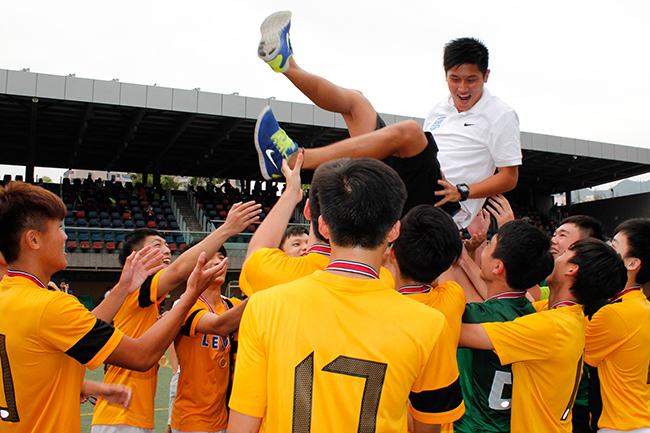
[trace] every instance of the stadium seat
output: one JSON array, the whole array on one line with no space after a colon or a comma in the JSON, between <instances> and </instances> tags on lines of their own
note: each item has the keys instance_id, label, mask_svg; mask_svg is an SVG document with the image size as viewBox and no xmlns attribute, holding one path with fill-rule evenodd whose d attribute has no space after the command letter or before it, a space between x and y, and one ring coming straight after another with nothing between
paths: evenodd
<instances>
[{"instance_id":1,"label":"stadium seat","mask_svg":"<svg viewBox=\"0 0 650 433\"><path fill-rule=\"evenodd\" d=\"M179 244L178 247L181 252L183 252L188 248L187 244L183 243L181 244Z\"/></svg>"},{"instance_id":2,"label":"stadium seat","mask_svg":"<svg viewBox=\"0 0 650 433\"><path fill-rule=\"evenodd\" d=\"M169 207L164 209L164 213L167 215L173 215L173 210Z\"/></svg>"},{"instance_id":3,"label":"stadium seat","mask_svg":"<svg viewBox=\"0 0 650 433\"><path fill-rule=\"evenodd\" d=\"M86 219L82 217L77 219L77 226L84 227L85 227L89 224L88 223Z\"/></svg>"},{"instance_id":4,"label":"stadium seat","mask_svg":"<svg viewBox=\"0 0 650 433\"><path fill-rule=\"evenodd\" d=\"M100 223L101 227L106 228L110 228L111 226L111 221L108 219L102 219Z\"/></svg>"},{"instance_id":5,"label":"stadium seat","mask_svg":"<svg viewBox=\"0 0 650 433\"><path fill-rule=\"evenodd\" d=\"M105 246L107 250L111 252L116 250L116 247L115 242L111 241L107 241Z\"/></svg>"},{"instance_id":6,"label":"stadium seat","mask_svg":"<svg viewBox=\"0 0 650 433\"><path fill-rule=\"evenodd\" d=\"M91 227L99 227L99 221L95 218L90 218L88 221L88 225Z\"/></svg>"},{"instance_id":7,"label":"stadium seat","mask_svg":"<svg viewBox=\"0 0 650 433\"><path fill-rule=\"evenodd\" d=\"M128 229L132 229L134 226L134 224L132 220L125 220L124 223L124 227Z\"/></svg>"},{"instance_id":8,"label":"stadium seat","mask_svg":"<svg viewBox=\"0 0 650 433\"><path fill-rule=\"evenodd\" d=\"M76 241L72 240L68 240L66 244L66 249L70 251L72 251L76 250L77 246L77 245Z\"/></svg>"},{"instance_id":9,"label":"stadium seat","mask_svg":"<svg viewBox=\"0 0 650 433\"><path fill-rule=\"evenodd\" d=\"M132 213L126 212L122 214L122 219L125 220L131 220L132 217L131 214Z\"/></svg>"},{"instance_id":10,"label":"stadium seat","mask_svg":"<svg viewBox=\"0 0 650 433\"><path fill-rule=\"evenodd\" d=\"M175 221L171 221L169 225L170 229L173 230L179 230L179 227L177 222Z\"/></svg>"},{"instance_id":11,"label":"stadium seat","mask_svg":"<svg viewBox=\"0 0 650 433\"><path fill-rule=\"evenodd\" d=\"M89 219L94 218L94 219L98 219L98 215L96 211L89 211L87 216Z\"/></svg>"},{"instance_id":12,"label":"stadium seat","mask_svg":"<svg viewBox=\"0 0 650 433\"><path fill-rule=\"evenodd\" d=\"M144 228L146 225L144 221L142 220L138 220L137 222L136 220L135 227L138 228ZM155 226L155 223L154 224Z\"/></svg>"},{"instance_id":13,"label":"stadium seat","mask_svg":"<svg viewBox=\"0 0 650 433\"><path fill-rule=\"evenodd\" d=\"M114 240L114 239L113 235L109 233L104 235L104 241L107 242L111 241L112 243Z\"/></svg>"},{"instance_id":14,"label":"stadium seat","mask_svg":"<svg viewBox=\"0 0 650 433\"><path fill-rule=\"evenodd\" d=\"M112 212L111 217L112 220L119 219L121 219L121 217L120 213L116 212Z\"/></svg>"},{"instance_id":15,"label":"stadium seat","mask_svg":"<svg viewBox=\"0 0 650 433\"><path fill-rule=\"evenodd\" d=\"M154 221L148 221L146 225L146 226L150 228L154 228L155 230L156 226L156 222ZM138 223L140 222L139 220Z\"/></svg>"},{"instance_id":16,"label":"stadium seat","mask_svg":"<svg viewBox=\"0 0 650 433\"><path fill-rule=\"evenodd\" d=\"M74 226L74 218L72 217L66 217L65 220L65 225L68 226Z\"/></svg>"},{"instance_id":17,"label":"stadium seat","mask_svg":"<svg viewBox=\"0 0 650 433\"><path fill-rule=\"evenodd\" d=\"M113 220L112 225L114 228L121 228L122 226L122 220L118 219L114 219L116 220Z\"/></svg>"},{"instance_id":18,"label":"stadium seat","mask_svg":"<svg viewBox=\"0 0 650 433\"><path fill-rule=\"evenodd\" d=\"M90 245L89 241L81 241L80 244L79 248L84 252L90 250Z\"/></svg>"},{"instance_id":19,"label":"stadium seat","mask_svg":"<svg viewBox=\"0 0 650 433\"><path fill-rule=\"evenodd\" d=\"M92 245L92 249L96 252L103 250L103 242L99 241L94 241Z\"/></svg>"},{"instance_id":20,"label":"stadium seat","mask_svg":"<svg viewBox=\"0 0 650 433\"><path fill-rule=\"evenodd\" d=\"M86 216L85 211L81 210L78 210L76 214L76 217L79 218L85 218Z\"/></svg>"},{"instance_id":21,"label":"stadium seat","mask_svg":"<svg viewBox=\"0 0 650 433\"><path fill-rule=\"evenodd\" d=\"M138 220L143 220L143 215L140 213L134 213L133 215L133 219L137 221Z\"/></svg>"},{"instance_id":22,"label":"stadium seat","mask_svg":"<svg viewBox=\"0 0 650 433\"><path fill-rule=\"evenodd\" d=\"M175 243L170 243L169 242L168 247L172 253L179 251Z\"/></svg>"},{"instance_id":23,"label":"stadium seat","mask_svg":"<svg viewBox=\"0 0 650 433\"><path fill-rule=\"evenodd\" d=\"M174 215L172 214L168 214L166 219L168 220L166 221L172 222L170 221L175 221L176 219Z\"/></svg>"},{"instance_id":24,"label":"stadium seat","mask_svg":"<svg viewBox=\"0 0 650 433\"><path fill-rule=\"evenodd\" d=\"M185 243L184 237L182 236L177 236L175 239L175 243L180 244L178 245Z\"/></svg>"}]
</instances>

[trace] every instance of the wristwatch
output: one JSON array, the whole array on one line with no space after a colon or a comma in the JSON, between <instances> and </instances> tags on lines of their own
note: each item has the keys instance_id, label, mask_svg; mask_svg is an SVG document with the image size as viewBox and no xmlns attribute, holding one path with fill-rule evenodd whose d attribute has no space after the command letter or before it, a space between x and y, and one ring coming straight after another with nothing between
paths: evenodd
<instances>
[{"instance_id":1,"label":"wristwatch","mask_svg":"<svg viewBox=\"0 0 650 433\"><path fill-rule=\"evenodd\" d=\"M461 202L467 200L470 192L469 186L467 184L461 183L463 184L458 184L456 185L457 189L461 196L460 200Z\"/></svg>"}]
</instances>

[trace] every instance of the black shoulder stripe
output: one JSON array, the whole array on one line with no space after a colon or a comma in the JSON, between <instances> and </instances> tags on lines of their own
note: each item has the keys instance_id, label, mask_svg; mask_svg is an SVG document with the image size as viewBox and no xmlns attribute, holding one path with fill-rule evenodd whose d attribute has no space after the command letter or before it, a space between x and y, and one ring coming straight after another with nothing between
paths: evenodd
<instances>
[{"instance_id":1,"label":"black shoulder stripe","mask_svg":"<svg viewBox=\"0 0 650 433\"><path fill-rule=\"evenodd\" d=\"M201 310L195 310L186 320L181 329L179 333L186 336L190 336L191 328L193 322L195 317Z\"/></svg>"},{"instance_id":2,"label":"black shoulder stripe","mask_svg":"<svg viewBox=\"0 0 650 433\"><path fill-rule=\"evenodd\" d=\"M95 357L98 352L104 347L113 334L114 330L113 326L99 319L97 319L93 328L72 347L66 352L67 355L73 358L82 364L86 364Z\"/></svg>"},{"instance_id":3,"label":"black shoulder stripe","mask_svg":"<svg viewBox=\"0 0 650 433\"><path fill-rule=\"evenodd\" d=\"M419 412L428 413L444 413L452 410L458 407L463 401L459 378L449 386L436 390L418 392L411 392L409 397L412 407Z\"/></svg>"},{"instance_id":4,"label":"black shoulder stripe","mask_svg":"<svg viewBox=\"0 0 650 433\"><path fill-rule=\"evenodd\" d=\"M154 275L149 276L141 286L139 290L139 295L138 300L140 308L145 308L153 304L151 300L151 286L153 279Z\"/></svg>"}]
</instances>

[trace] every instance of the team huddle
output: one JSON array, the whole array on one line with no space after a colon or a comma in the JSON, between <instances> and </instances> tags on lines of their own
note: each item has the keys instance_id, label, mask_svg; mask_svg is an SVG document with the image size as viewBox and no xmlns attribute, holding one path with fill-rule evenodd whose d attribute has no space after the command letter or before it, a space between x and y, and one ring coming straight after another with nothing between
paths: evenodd
<instances>
[{"instance_id":1,"label":"team huddle","mask_svg":"<svg viewBox=\"0 0 650 433\"><path fill-rule=\"evenodd\" d=\"M601 223L588 216L572 216L561 222L553 237L512 215L502 194L516 187L521 156L517 113L483 88L489 74L487 48L474 38L455 39L446 45L443 62L450 95L431 110L423 127L411 120L387 126L362 93L333 84L298 67L289 40L291 12L278 12L264 20L258 55L295 85L319 107L343 115L351 138L320 148L302 148L281 129L268 106L260 115L254 133L262 174L267 179L285 178L287 187L250 240L239 282L246 301L221 296L228 261L224 243L260 219L261 205L251 202L233 204L224 224L173 261L164 239L155 229L136 229L126 236L118 256L123 268L119 282L91 313L67 293L45 290L52 275L66 267L64 220L67 211L59 196L36 186L14 181L0 190L0 250L7 269L0 285L0 432L80 432L79 398L98 396L92 423L92 433L153 432L158 360L172 344L181 365L170 404L169 430L173 432L503 432L650 432L650 304L641 287L650 281L650 219L623 221L606 244ZM303 169L315 169L304 213L310 223L308 233L287 227L296 206L303 201L300 176ZM170 291L184 283L187 289L169 312L159 318L158 306ZM84 380L84 370L107 365L103 384ZM491 213L498 223L498 232L482 246ZM464 244L458 230L467 227L474 236Z\"/></svg>"}]
</instances>

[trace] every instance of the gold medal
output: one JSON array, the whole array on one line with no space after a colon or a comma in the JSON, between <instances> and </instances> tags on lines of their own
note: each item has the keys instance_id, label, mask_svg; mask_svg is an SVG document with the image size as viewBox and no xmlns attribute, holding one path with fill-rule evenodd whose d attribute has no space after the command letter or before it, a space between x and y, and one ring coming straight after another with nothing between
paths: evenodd
<instances>
[{"instance_id":1,"label":"gold medal","mask_svg":"<svg viewBox=\"0 0 650 433\"><path fill-rule=\"evenodd\" d=\"M219 360L219 366L222 368L226 368L228 364L228 362L225 357L224 357Z\"/></svg>"}]
</instances>

